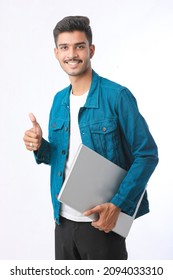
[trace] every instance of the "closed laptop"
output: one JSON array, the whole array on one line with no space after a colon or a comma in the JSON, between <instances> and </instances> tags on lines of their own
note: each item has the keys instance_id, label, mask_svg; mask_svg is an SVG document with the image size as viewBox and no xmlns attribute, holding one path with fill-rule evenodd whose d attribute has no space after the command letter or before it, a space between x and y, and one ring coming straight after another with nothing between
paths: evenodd
<instances>
[{"instance_id":1,"label":"closed laptop","mask_svg":"<svg viewBox=\"0 0 173 280\"><path fill-rule=\"evenodd\" d=\"M81 144L76 155L70 170L64 182L61 190L58 197L59 201L82 213L96 206L110 201L112 197L116 194L122 181L128 172L123 169L94 151L82 144ZM122 212L121 211L113 231L124 237L128 235L131 226L135 217L135 216L132 217ZM96 220L98 215L90 215L91 220Z\"/></svg>"}]
</instances>

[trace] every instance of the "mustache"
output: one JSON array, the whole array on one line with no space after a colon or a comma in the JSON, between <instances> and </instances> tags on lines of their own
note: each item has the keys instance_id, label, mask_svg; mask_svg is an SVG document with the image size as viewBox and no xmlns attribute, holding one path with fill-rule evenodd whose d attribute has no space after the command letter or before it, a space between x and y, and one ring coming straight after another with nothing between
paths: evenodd
<instances>
[{"instance_id":1,"label":"mustache","mask_svg":"<svg viewBox=\"0 0 173 280\"><path fill-rule=\"evenodd\" d=\"M82 60L74 58L66 60L65 61L66 63L71 62L82 62Z\"/></svg>"}]
</instances>

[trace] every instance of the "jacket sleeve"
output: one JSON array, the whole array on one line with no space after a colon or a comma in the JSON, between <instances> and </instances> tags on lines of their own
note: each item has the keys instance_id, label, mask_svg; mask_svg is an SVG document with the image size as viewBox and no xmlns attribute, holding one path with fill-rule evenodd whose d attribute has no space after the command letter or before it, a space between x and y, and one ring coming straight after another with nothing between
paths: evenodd
<instances>
[{"instance_id":1,"label":"jacket sleeve","mask_svg":"<svg viewBox=\"0 0 173 280\"><path fill-rule=\"evenodd\" d=\"M34 152L35 159L38 164L39 164L43 163L48 164L50 165L51 161L51 156L50 149L51 151L50 144L50 143L43 138L42 139L42 143L39 149L37 150L39 151Z\"/></svg>"},{"instance_id":2,"label":"jacket sleeve","mask_svg":"<svg viewBox=\"0 0 173 280\"><path fill-rule=\"evenodd\" d=\"M133 215L135 209L138 201L144 189L158 162L158 152L156 144L149 130L148 126L146 122L140 113L135 99L134 97L128 89L124 88L120 93L117 99L116 110L118 114L120 127L122 133L127 143L129 151L132 155L133 161L127 174L120 186L118 193L112 198L111 202L122 209L125 212L130 214L128 215Z\"/></svg>"},{"instance_id":3,"label":"jacket sleeve","mask_svg":"<svg viewBox=\"0 0 173 280\"><path fill-rule=\"evenodd\" d=\"M45 164L51 165L52 149L50 141L50 121L52 110L52 108L51 108L49 117L48 134L48 141L43 138L42 137L42 142L40 148L39 147L38 151L34 152L35 159L38 164L44 163ZM52 106L53 108L53 105Z\"/></svg>"}]
</instances>

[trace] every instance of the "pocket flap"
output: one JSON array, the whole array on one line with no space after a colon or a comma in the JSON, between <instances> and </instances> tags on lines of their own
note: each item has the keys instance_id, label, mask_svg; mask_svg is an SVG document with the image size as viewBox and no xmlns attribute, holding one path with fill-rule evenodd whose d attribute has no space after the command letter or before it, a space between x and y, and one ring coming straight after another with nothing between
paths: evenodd
<instances>
[{"instance_id":1,"label":"pocket flap","mask_svg":"<svg viewBox=\"0 0 173 280\"><path fill-rule=\"evenodd\" d=\"M117 126L117 125L116 121L103 121L105 122L98 123L91 126L91 133L95 133L106 134L111 132L115 130L116 130Z\"/></svg>"},{"instance_id":2,"label":"pocket flap","mask_svg":"<svg viewBox=\"0 0 173 280\"><path fill-rule=\"evenodd\" d=\"M64 124L64 120L58 119L53 119L50 124L50 129L53 130L57 130L62 128Z\"/></svg>"}]
</instances>

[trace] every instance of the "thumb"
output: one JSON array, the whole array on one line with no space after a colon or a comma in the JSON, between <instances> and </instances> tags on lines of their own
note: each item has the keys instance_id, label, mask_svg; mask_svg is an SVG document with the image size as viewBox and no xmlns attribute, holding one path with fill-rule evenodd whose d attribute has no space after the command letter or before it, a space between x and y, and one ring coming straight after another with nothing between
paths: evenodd
<instances>
[{"instance_id":1,"label":"thumb","mask_svg":"<svg viewBox=\"0 0 173 280\"><path fill-rule=\"evenodd\" d=\"M33 113L29 113L29 117L33 125L33 129L35 133L36 132L37 134L38 124L36 118Z\"/></svg>"},{"instance_id":2,"label":"thumb","mask_svg":"<svg viewBox=\"0 0 173 280\"><path fill-rule=\"evenodd\" d=\"M83 215L85 216L89 216L93 214L101 212L100 211L100 206L97 206L93 208L84 212Z\"/></svg>"},{"instance_id":3,"label":"thumb","mask_svg":"<svg viewBox=\"0 0 173 280\"><path fill-rule=\"evenodd\" d=\"M29 113L29 117L33 125L33 126L37 124L37 122L36 118L33 113Z\"/></svg>"}]
</instances>

